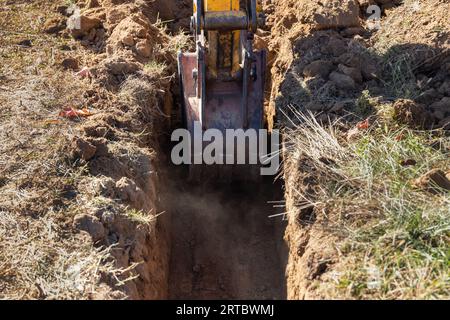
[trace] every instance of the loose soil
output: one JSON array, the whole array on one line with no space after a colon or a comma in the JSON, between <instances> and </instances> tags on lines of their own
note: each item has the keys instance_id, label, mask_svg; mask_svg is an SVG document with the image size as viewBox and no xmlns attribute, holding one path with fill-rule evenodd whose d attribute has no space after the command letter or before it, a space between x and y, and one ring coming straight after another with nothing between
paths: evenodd
<instances>
[{"instance_id":1,"label":"loose soil","mask_svg":"<svg viewBox=\"0 0 450 320\"><path fill-rule=\"evenodd\" d=\"M199 186L193 188L181 182L171 194L172 244L169 279L169 298L179 299L286 299L284 272L287 256L287 249L283 241L284 223L280 218L268 218L278 211L272 206L283 197L280 186L269 182L257 185Z\"/></svg>"}]
</instances>

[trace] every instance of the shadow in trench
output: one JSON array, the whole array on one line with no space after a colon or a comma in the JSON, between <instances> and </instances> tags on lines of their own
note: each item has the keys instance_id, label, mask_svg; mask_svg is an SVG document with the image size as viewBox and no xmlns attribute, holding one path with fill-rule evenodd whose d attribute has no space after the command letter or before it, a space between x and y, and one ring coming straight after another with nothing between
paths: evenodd
<instances>
[{"instance_id":1,"label":"shadow in trench","mask_svg":"<svg viewBox=\"0 0 450 320\"><path fill-rule=\"evenodd\" d=\"M172 244L169 283L169 298L174 299L286 299L285 273L288 251L283 239L285 224L280 217L268 218L278 212L269 201L278 201L283 199L282 186L269 181L258 184L202 185L194 187L176 179L166 202L170 205L172 228L171 236Z\"/></svg>"}]
</instances>

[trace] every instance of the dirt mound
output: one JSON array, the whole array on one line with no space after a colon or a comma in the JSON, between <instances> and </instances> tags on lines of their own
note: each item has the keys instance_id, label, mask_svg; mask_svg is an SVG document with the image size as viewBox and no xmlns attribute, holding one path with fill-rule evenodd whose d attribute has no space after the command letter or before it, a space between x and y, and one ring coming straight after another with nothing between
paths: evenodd
<instances>
[{"instance_id":1,"label":"dirt mound","mask_svg":"<svg viewBox=\"0 0 450 320\"><path fill-rule=\"evenodd\" d=\"M321 2L311 1L274 1L267 5L267 10L273 11L268 21L272 28L271 40L266 36L265 41L269 50L277 53L272 61L272 86L269 113L274 115L277 110L286 110L287 106L294 105L296 109L318 113L323 121L353 114L356 120L374 113L367 98L372 97L388 102L397 99L408 98L424 104L432 126L444 128L449 116L447 102L449 82L448 76L449 42L448 33L443 29L438 31L437 26L449 26L444 13L449 5L439 1L433 1L421 4L420 14L416 15L409 4L398 6L397 2L382 2L383 8L387 17L383 18L380 31L368 29L365 18L368 5L376 2L345 1L343 4L332 1ZM411 20L414 37L409 37L411 29L397 18L404 15ZM431 11L438 5L442 8L435 19L431 18Z\"/></svg>"},{"instance_id":2,"label":"dirt mound","mask_svg":"<svg viewBox=\"0 0 450 320\"><path fill-rule=\"evenodd\" d=\"M70 32L87 47L100 52L99 61L95 61L85 72L99 92L103 91L108 98L108 107L100 106L106 102L101 98L95 103L103 109L81 127L82 135L77 136L72 154L86 161L92 177L80 184L80 188L87 197L83 209L86 213L74 217L74 226L90 233L97 246L108 247L113 246L112 255L118 268L126 269L130 279L135 271L140 276L130 281L123 281L120 287L129 298L159 299L167 296L168 259L170 250L168 246L167 217L156 218L160 210L157 158L154 152L159 153L159 136L167 129L172 100L171 95L172 75L176 69L175 62L176 50L185 45L186 37L182 35L169 37L163 24L155 25L162 19L175 19L174 4L161 1L141 2L129 1L91 1L81 12L81 27Z\"/></svg>"}]
</instances>

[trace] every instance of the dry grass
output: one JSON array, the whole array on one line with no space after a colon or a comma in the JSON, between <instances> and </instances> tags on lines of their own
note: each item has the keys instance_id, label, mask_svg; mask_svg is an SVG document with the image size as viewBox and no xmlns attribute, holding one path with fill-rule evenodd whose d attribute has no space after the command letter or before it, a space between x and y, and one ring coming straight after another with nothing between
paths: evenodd
<instances>
[{"instance_id":1,"label":"dry grass","mask_svg":"<svg viewBox=\"0 0 450 320\"><path fill-rule=\"evenodd\" d=\"M106 274L113 275L121 271L115 270L112 263L108 262L109 256L109 250L93 250L89 239L69 234L63 235L60 225L51 213L39 218L22 217L18 219L16 214L9 212L0 212L0 299L81 299L90 297L98 292L98 283L101 276Z\"/></svg>"},{"instance_id":2,"label":"dry grass","mask_svg":"<svg viewBox=\"0 0 450 320\"><path fill-rule=\"evenodd\" d=\"M337 264L338 276L335 282L320 284L329 297L399 299L419 299L448 298L450 287L449 255L450 249L450 193L445 191L434 195L414 187L411 182L432 168L450 169L449 138L438 133L417 132L406 128L395 127L393 123L379 121L355 140L348 142L337 128L337 122L325 128L310 115L296 113L296 126L288 132L287 156L289 161L299 161L306 156L313 165L318 187L313 194L298 191L300 202L314 204L318 212L325 209L329 214L329 223L342 239L338 246L341 255ZM290 189L303 190L304 188L294 183L286 187ZM442 147L438 150L431 146L438 138ZM415 165L409 166L402 164L406 160L414 160Z\"/></svg>"},{"instance_id":3,"label":"dry grass","mask_svg":"<svg viewBox=\"0 0 450 320\"><path fill-rule=\"evenodd\" d=\"M84 174L82 168L67 160L67 149L71 135L77 131L78 122L65 120L57 116L60 110L68 106L79 108L85 107L84 92L90 88L89 82L81 81L59 67L58 63L67 54L58 49L61 45L70 45L79 48L77 44L65 38L42 34L42 25L47 19L56 15L53 9L55 2L41 1L14 2L1 0L0 21L1 30L0 43L0 102L0 266L0 299L66 299L89 298L102 292L103 297L108 298L110 289L98 287L100 278L106 276L115 277L119 271L113 268L108 250L94 250L90 239L73 233L70 224L74 213L70 204L76 184ZM32 47L25 47L17 44L24 40L31 40Z\"/></svg>"}]
</instances>

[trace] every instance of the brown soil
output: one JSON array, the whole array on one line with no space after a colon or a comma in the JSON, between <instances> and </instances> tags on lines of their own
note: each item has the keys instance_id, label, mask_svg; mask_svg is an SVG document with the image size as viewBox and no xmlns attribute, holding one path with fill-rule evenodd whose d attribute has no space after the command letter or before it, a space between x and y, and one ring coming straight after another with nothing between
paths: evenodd
<instances>
[{"instance_id":1,"label":"brown soil","mask_svg":"<svg viewBox=\"0 0 450 320\"><path fill-rule=\"evenodd\" d=\"M279 218L268 218L278 211L267 201L278 201L282 198L281 189L271 183L260 185L233 185L225 187L215 186L201 186L192 188L182 183L171 192L172 248L169 282L169 297L175 299L286 299L284 272L287 256L287 250L283 241L284 223Z\"/></svg>"}]
</instances>

